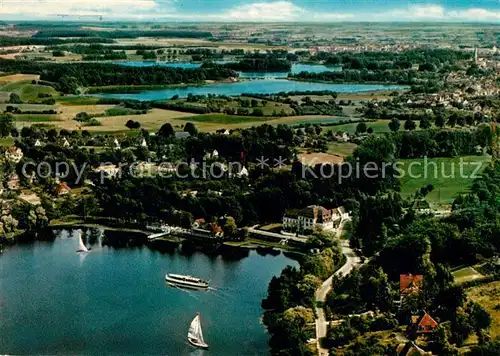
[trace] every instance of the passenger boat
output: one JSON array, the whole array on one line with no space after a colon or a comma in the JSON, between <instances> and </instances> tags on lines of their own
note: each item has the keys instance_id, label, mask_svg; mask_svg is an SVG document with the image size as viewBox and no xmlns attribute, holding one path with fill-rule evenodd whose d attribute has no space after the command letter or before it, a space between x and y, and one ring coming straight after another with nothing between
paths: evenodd
<instances>
[{"instance_id":1,"label":"passenger boat","mask_svg":"<svg viewBox=\"0 0 500 356\"><path fill-rule=\"evenodd\" d=\"M194 277L185 275L171 274L167 274L165 278L168 283L177 286L181 287L194 288L199 288L206 289L209 285L209 281L203 280L199 278Z\"/></svg>"},{"instance_id":2,"label":"passenger boat","mask_svg":"<svg viewBox=\"0 0 500 356\"><path fill-rule=\"evenodd\" d=\"M208 345L204 340L201 326L200 313L197 313L196 317L193 320L190 325L188 333L188 340L190 344L194 346L199 348L208 349Z\"/></svg>"}]
</instances>

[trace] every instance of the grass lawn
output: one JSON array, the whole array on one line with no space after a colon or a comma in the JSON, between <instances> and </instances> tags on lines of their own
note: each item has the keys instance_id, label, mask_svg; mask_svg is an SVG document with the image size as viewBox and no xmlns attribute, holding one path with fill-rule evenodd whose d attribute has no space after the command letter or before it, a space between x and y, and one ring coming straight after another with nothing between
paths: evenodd
<instances>
[{"instance_id":1,"label":"grass lawn","mask_svg":"<svg viewBox=\"0 0 500 356\"><path fill-rule=\"evenodd\" d=\"M483 278L484 276L472 267L466 267L461 269L460 269L452 273L453 277L454 277L455 283L460 284L470 281Z\"/></svg>"},{"instance_id":2,"label":"grass lawn","mask_svg":"<svg viewBox=\"0 0 500 356\"><path fill-rule=\"evenodd\" d=\"M489 332L490 336L493 338L500 336L500 281L496 281L490 283L477 286L471 288L467 290L467 295L470 299L479 304L486 309L492 318L492 323Z\"/></svg>"},{"instance_id":3,"label":"grass lawn","mask_svg":"<svg viewBox=\"0 0 500 356\"><path fill-rule=\"evenodd\" d=\"M260 230L269 231L281 231L281 228L282 224L280 223L275 223L273 224L265 225L260 227Z\"/></svg>"},{"instance_id":4,"label":"grass lawn","mask_svg":"<svg viewBox=\"0 0 500 356\"><path fill-rule=\"evenodd\" d=\"M467 157L447 158L428 158L425 164L424 158L399 160L398 168L404 172L404 176L400 179L401 183L401 196L407 197L413 194L419 189L429 184L433 184L434 190L426 196L426 200L431 204L450 204L458 194L466 192L470 187L474 179L473 174L479 164L481 167L477 175L489 164L491 157L487 156L465 156ZM463 170L462 175L460 168L461 160L463 163Z\"/></svg>"},{"instance_id":5,"label":"grass lawn","mask_svg":"<svg viewBox=\"0 0 500 356\"><path fill-rule=\"evenodd\" d=\"M347 142L334 142L336 143L332 143L328 144L328 149L327 153L336 155L344 157L351 156L357 146L356 144Z\"/></svg>"},{"instance_id":6,"label":"grass lawn","mask_svg":"<svg viewBox=\"0 0 500 356\"><path fill-rule=\"evenodd\" d=\"M13 145L15 141L16 140L12 137L2 137L4 138L0 138L0 146L7 147L9 147Z\"/></svg>"}]
</instances>

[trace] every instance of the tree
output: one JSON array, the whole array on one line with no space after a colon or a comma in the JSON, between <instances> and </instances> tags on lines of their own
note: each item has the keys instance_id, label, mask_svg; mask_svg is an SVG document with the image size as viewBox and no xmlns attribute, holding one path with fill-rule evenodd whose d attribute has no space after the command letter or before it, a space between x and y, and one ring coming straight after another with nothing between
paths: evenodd
<instances>
[{"instance_id":1,"label":"tree","mask_svg":"<svg viewBox=\"0 0 500 356\"><path fill-rule=\"evenodd\" d=\"M480 305L474 302L470 302L467 307L471 319L471 323L476 333L479 335L481 331L489 328L491 324L492 319L489 313Z\"/></svg>"},{"instance_id":2,"label":"tree","mask_svg":"<svg viewBox=\"0 0 500 356\"><path fill-rule=\"evenodd\" d=\"M362 122L360 123L356 126L356 133L366 133L367 129L367 127L366 123Z\"/></svg>"},{"instance_id":3,"label":"tree","mask_svg":"<svg viewBox=\"0 0 500 356\"><path fill-rule=\"evenodd\" d=\"M225 221L223 227L224 234L226 237L230 237L235 235L237 231L237 226L234 218L230 216L225 219Z\"/></svg>"},{"instance_id":4,"label":"tree","mask_svg":"<svg viewBox=\"0 0 500 356\"><path fill-rule=\"evenodd\" d=\"M126 123L126 127L130 129L139 129L141 125L138 121L128 120Z\"/></svg>"},{"instance_id":5,"label":"tree","mask_svg":"<svg viewBox=\"0 0 500 356\"><path fill-rule=\"evenodd\" d=\"M184 127L184 131L189 133L192 136L196 136L198 133L198 131L196 127L193 123L189 122L187 122Z\"/></svg>"},{"instance_id":6,"label":"tree","mask_svg":"<svg viewBox=\"0 0 500 356\"><path fill-rule=\"evenodd\" d=\"M81 122L88 122L92 117L86 112L80 112L75 116L75 120Z\"/></svg>"},{"instance_id":7,"label":"tree","mask_svg":"<svg viewBox=\"0 0 500 356\"><path fill-rule=\"evenodd\" d=\"M252 115L255 116L260 117L264 116L264 113L262 109L260 108L254 108L252 111Z\"/></svg>"},{"instance_id":8,"label":"tree","mask_svg":"<svg viewBox=\"0 0 500 356\"><path fill-rule=\"evenodd\" d=\"M393 118L389 123L388 125L390 130L393 132L398 132L400 128L401 124L399 119L395 118Z\"/></svg>"},{"instance_id":9,"label":"tree","mask_svg":"<svg viewBox=\"0 0 500 356\"><path fill-rule=\"evenodd\" d=\"M15 128L13 122L13 118L12 114L8 113L3 113L5 114L0 114L0 135L1 137L5 137L9 135Z\"/></svg>"},{"instance_id":10,"label":"tree","mask_svg":"<svg viewBox=\"0 0 500 356\"><path fill-rule=\"evenodd\" d=\"M175 132L171 124L170 123L167 123L163 124L158 132L158 135L165 137L174 136L175 134Z\"/></svg>"},{"instance_id":11,"label":"tree","mask_svg":"<svg viewBox=\"0 0 500 356\"><path fill-rule=\"evenodd\" d=\"M440 128L443 128L444 126L446 121L445 118L443 114L438 114L436 117L435 121L435 125Z\"/></svg>"},{"instance_id":12,"label":"tree","mask_svg":"<svg viewBox=\"0 0 500 356\"><path fill-rule=\"evenodd\" d=\"M405 130L412 131L416 129L416 125L414 121L412 119L408 119L405 121L404 128Z\"/></svg>"},{"instance_id":13,"label":"tree","mask_svg":"<svg viewBox=\"0 0 500 356\"><path fill-rule=\"evenodd\" d=\"M426 117L425 117L420 120L420 124L419 125L421 129L427 129L431 127L431 123L429 119Z\"/></svg>"},{"instance_id":14,"label":"tree","mask_svg":"<svg viewBox=\"0 0 500 356\"><path fill-rule=\"evenodd\" d=\"M14 104L21 104L23 103L20 97L17 93L11 93L9 98L9 102L7 103Z\"/></svg>"}]
</instances>

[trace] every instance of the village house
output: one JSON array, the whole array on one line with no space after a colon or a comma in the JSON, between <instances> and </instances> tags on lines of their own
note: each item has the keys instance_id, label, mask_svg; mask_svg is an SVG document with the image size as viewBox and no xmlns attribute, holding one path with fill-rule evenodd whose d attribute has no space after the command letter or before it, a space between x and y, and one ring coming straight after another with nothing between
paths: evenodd
<instances>
[{"instance_id":1,"label":"village house","mask_svg":"<svg viewBox=\"0 0 500 356\"><path fill-rule=\"evenodd\" d=\"M20 162L20 161L23 157L23 153L21 149L17 147L13 146L11 147L10 147L6 150L5 155L6 159L11 162L16 163Z\"/></svg>"},{"instance_id":2,"label":"village house","mask_svg":"<svg viewBox=\"0 0 500 356\"><path fill-rule=\"evenodd\" d=\"M102 174L102 176L110 178L115 177L119 174L120 170L118 166L111 164L107 165L101 165L93 170L95 173Z\"/></svg>"},{"instance_id":3,"label":"village house","mask_svg":"<svg viewBox=\"0 0 500 356\"><path fill-rule=\"evenodd\" d=\"M178 139L186 139L191 136L190 135L188 132L180 131L176 131L175 134L175 138Z\"/></svg>"},{"instance_id":4,"label":"village house","mask_svg":"<svg viewBox=\"0 0 500 356\"><path fill-rule=\"evenodd\" d=\"M20 187L20 177L15 173L11 173L8 179L7 186L9 190L18 190Z\"/></svg>"},{"instance_id":5,"label":"village house","mask_svg":"<svg viewBox=\"0 0 500 356\"><path fill-rule=\"evenodd\" d=\"M59 197L62 196L69 194L71 191L71 189L66 183L62 182L58 184L55 190L55 195Z\"/></svg>"},{"instance_id":6,"label":"village house","mask_svg":"<svg viewBox=\"0 0 500 356\"><path fill-rule=\"evenodd\" d=\"M410 324L407 328L406 332L407 336L411 339L415 339L421 336L425 336L434 334L437 330L440 324L435 320L427 313L423 313L423 315L418 315L412 316Z\"/></svg>"},{"instance_id":7,"label":"village house","mask_svg":"<svg viewBox=\"0 0 500 356\"><path fill-rule=\"evenodd\" d=\"M195 220L194 221L192 227L195 228L200 228L204 226L205 224L205 220L204 218L200 218Z\"/></svg>"},{"instance_id":8,"label":"village house","mask_svg":"<svg viewBox=\"0 0 500 356\"><path fill-rule=\"evenodd\" d=\"M218 151L216 150L211 151L213 152L207 152L204 157L206 159L214 159L218 157L219 155Z\"/></svg>"},{"instance_id":9,"label":"village house","mask_svg":"<svg viewBox=\"0 0 500 356\"><path fill-rule=\"evenodd\" d=\"M421 289L423 285L424 276L423 275L401 274L400 277L400 292L401 296L404 296L409 295L414 293L418 293Z\"/></svg>"}]
</instances>

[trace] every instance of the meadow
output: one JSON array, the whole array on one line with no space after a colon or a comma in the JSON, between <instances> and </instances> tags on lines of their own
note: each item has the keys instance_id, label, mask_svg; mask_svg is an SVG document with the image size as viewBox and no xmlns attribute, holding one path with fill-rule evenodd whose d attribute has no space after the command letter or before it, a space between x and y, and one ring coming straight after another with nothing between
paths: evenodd
<instances>
[{"instance_id":1,"label":"meadow","mask_svg":"<svg viewBox=\"0 0 500 356\"><path fill-rule=\"evenodd\" d=\"M400 178L401 186L401 195L404 197L409 197L423 187L431 183L434 189L426 196L426 200L432 205L446 205L451 203L458 194L467 192L471 185L474 179L474 174L479 164L480 168L478 172L479 175L491 161L491 156L467 156L463 157L449 158L406 159L398 161L399 167L404 173L404 177ZM463 170L459 169L462 162Z\"/></svg>"}]
</instances>

